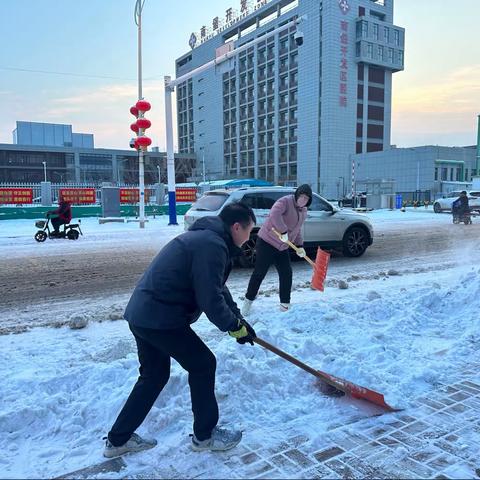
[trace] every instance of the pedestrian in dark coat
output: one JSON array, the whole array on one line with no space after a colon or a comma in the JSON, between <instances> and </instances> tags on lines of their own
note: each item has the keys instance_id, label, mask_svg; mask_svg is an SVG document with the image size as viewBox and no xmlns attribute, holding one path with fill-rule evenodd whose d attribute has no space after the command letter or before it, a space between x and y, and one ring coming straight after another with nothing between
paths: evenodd
<instances>
[{"instance_id":1,"label":"pedestrian in dark coat","mask_svg":"<svg viewBox=\"0 0 480 480\"><path fill-rule=\"evenodd\" d=\"M242 344L248 342L253 345L254 331L243 318L225 283L230 273L233 257L241 253L241 246L249 237L256 220L253 211L243 203L234 203L226 206L218 217L205 217L196 221L189 230L169 242L154 259L138 283L126 308L125 317L136 340L140 365L140 376L124 406L108 435L104 456L112 457L153 447L157 442L143 439L134 432L141 425L169 378L171 358L175 359L188 373L194 419L192 445L193 450L225 450L236 445L241 440L241 432L217 427L219 415L214 391L216 363L215 356L193 330L190 325L198 319L202 312L222 331L227 332Z\"/></svg>"},{"instance_id":2,"label":"pedestrian in dark coat","mask_svg":"<svg viewBox=\"0 0 480 480\"><path fill-rule=\"evenodd\" d=\"M256 255L254 271L250 279L242 310L243 315L248 315L253 301L257 294L261 284L271 265L275 265L278 272L280 287L279 291L280 301L280 310L285 311L289 310L290 303L292 280L292 272L287 241L291 242L301 249L296 254L302 258L307 254L303 248L303 239L301 231L307 215L307 207L311 204L313 195L311 188L308 184L304 184L297 188L294 194L282 197L274 203L266 220L259 231L256 246ZM282 234L280 238L271 228Z\"/></svg>"}]
</instances>

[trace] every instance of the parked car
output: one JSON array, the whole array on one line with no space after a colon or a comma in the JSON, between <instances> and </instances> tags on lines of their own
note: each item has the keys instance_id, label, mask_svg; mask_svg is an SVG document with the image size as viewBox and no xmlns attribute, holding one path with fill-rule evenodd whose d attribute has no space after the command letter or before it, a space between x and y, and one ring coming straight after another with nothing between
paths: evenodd
<instances>
[{"instance_id":1,"label":"parked car","mask_svg":"<svg viewBox=\"0 0 480 480\"><path fill-rule=\"evenodd\" d=\"M307 251L313 251L318 246L328 249L340 250L345 255L351 257L358 257L364 254L366 250L373 242L373 228L367 216L363 214L339 209L335 207L324 198L314 192L313 197L302 232L304 240L304 246ZM206 193L194 203L184 216L184 225L186 230L200 217L218 215L226 204L237 201L242 201L253 209L257 219L257 224L253 231L249 240L243 247L243 256L239 261L241 266L253 266L255 259L255 246L259 228L265 221L273 204L280 198L294 193L296 189L285 187L247 187L231 190L214 190Z\"/></svg>"},{"instance_id":2,"label":"parked car","mask_svg":"<svg viewBox=\"0 0 480 480\"><path fill-rule=\"evenodd\" d=\"M434 201L433 208L435 213L440 213L444 211L451 211L452 204L460 195L461 191L453 191ZM480 211L480 191L467 191L467 197L468 195L470 209L476 211Z\"/></svg>"}]
</instances>

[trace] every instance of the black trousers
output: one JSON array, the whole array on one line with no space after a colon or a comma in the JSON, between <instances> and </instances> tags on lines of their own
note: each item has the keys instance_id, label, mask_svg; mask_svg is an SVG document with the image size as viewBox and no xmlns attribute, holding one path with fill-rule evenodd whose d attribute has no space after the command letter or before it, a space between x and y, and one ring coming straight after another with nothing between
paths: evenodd
<instances>
[{"instance_id":1,"label":"black trousers","mask_svg":"<svg viewBox=\"0 0 480 480\"><path fill-rule=\"evenodd\" d=\"M254 301L261 284L267 273L271 265L275 265L279 276L280 289L280 303L290 303L291 290L292 284L292 271L289 254L289 250L280 251L259 237L256 244L256 258L254 271L250 279L246 295L246 299Z\"/></svg>"},{"instance_id":2,"label":"black trousers","mask_svg":"<svg viewBox=\"0 0 480 480\"><path fill-rule=\"evenodd\" d=\"M200 440L210 438L212 430L216 426L219 416L217 403L214 390L215 384L216 359L214 355L204 343L189 326L171 330L164 330L148 329L129 326L136 340L140 365L140 375L116 421L108 435L110 442L115 446L123 445L142 423L149 412L158 396L168 381L170 374L170 359L174 358L188 373L188 380L190 388L192 408L194 419L193 429L196 437Z\"/></svg>"},{"instance_id":3,"label":"black trousers","mask_svg":"<svg viewBox=\"0 0 480 480\"><path fill-rule=\"evenodd\" d=\"M51 219L51 222L54 229L54 231L58 233L59 231L60 226L67 223L62 219L58 218L60 217L56 217Z\"/></svg>"}]
</instances>

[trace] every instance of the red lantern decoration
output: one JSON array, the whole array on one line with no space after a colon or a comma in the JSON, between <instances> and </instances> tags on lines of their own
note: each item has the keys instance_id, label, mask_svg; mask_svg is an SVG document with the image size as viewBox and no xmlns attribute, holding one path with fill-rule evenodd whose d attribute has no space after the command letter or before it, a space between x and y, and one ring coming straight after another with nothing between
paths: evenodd
<instances>
[{"instance_id":1,"label":"red lantern decoration","mask_svg":"<svg viewBox=\"0 0 480 480\"><path fill-rule=\"evenodd\" d=\"M139 118L136 123L137 127L138 128L143 129L147 129L151 127L151 121L145 118Z\"/></svg>"},{"instance_id":2,"label":"red lantern decoration","mask_svg":"<svg viewBox=\"0 0 480 480\"><path fill-rule=\"evenodd\" d=\"M134 132L138 134L139 130L139 125L138 127L137 123L133 123L130 125L130 129Z\"/></svg>"},{"instance_id":3,"label":"red lantern decoration","mask_svg":"<svg viewBox=\"0 0 480 480\"><path fill-rule=\"evenodd\" d=\"M150 110L151 108L151 104L147 101L143 100L139 100L136 104L136 108L137 108L139 112L145 112Z\"/></svg>"},{"instance_id":4,"label":"red lantern decoration","mask_svg":"<svg viewBox=\"0 0 480 480\"><path fill-rule=\"evenodd\" d=\"M139 111L137 107L136 106L132 106L130 109L130 113L136 117L138 117L139 113Z\"/></svg>"},{"instance_id":5,"label":"red lantern decoration","mask_svg":"<svg viewBox=\"0 0 480 480\"><path fill-rule=\"evenodd\" d=\"M150 144L151 146L152 141L149 137L143 136L137 138L136 143L137 144L141 147L143 148L147 148Z\"/></svg>"}]
</instances>

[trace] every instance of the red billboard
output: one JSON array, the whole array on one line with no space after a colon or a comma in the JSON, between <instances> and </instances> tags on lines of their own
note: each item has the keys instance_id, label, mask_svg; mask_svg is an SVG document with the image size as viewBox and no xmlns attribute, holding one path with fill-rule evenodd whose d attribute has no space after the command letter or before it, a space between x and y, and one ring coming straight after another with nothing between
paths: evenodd
<instances>
[{"instance_id":1,"label":"red billboard","mask_svg":"<svg viewBox=\"0 0 480 480\"><path fill-rule=\"evenodd\" d=\"M33 188L0 188L0 204L33 204Z\"/></svg>"},{"instance_id":2,"label":"red billboard","mask_svg":"<svg viewBox=\"0 0 480 480\"><path fill-rule=\"evenodd\" d=\"M64 188L59 190L59 198L62 198L72 204L80 205L81 204L92 204L96 203L96 193L94 188Z\"/></svg>"}]
</instances>

